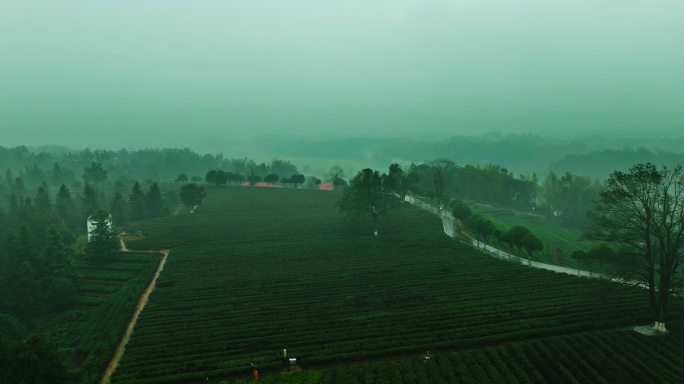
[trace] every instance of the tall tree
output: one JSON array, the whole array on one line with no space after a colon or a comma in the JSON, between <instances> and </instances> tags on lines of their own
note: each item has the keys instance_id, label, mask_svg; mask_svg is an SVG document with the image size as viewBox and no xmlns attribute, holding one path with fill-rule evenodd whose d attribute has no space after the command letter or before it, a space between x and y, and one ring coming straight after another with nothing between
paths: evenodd
<instances>
[{"instance_id":1,"label":"tall tree","mask_svg":"<svg viewBox=\"0 0 684 384\"><path fill-rule=\"evenodd\" d=\"M451 202L452 214L453 216L462 222L464 222L472 216L472 212L468 205L463 201L459 199L455 199L455 200Z\"/></svg>"},{"instance_id":2,"label":"tall tree","mask_svg":"<svg viewBox=\"0 0 684 384\"><path fill-rule=\"evenodd\" d=\"M112 215L112 219L114 223L118 226L127 222L128 220L128 208L122 192L116 191L113 197L110 209Z\"/></svg>"},{"instance_id":3,"label":"tall tree","mask_svg":"<svg viewBox=\"0 0 684 384\"><path fill-rule=\"evenodd\" d=\"M139 183L137 181L133 187L131 192L129 196L129 203L130 205L129 216L131 220L138 220L142 219L146 217L145 196Z\"/></svg>"},{"instance_id":4,"label":"tall tree","mask_svg":"<svg viewBox=\"0 0 684 384\"><path fill-rule=\"evenodd\" d=\"M345 181L342 179L345 177L345 173L342 167L338 165L333 165L328 172L326 176L327 179L335 185L337 181L339 183L338 179L339 180Z\"/></svg>"},{"instance_id":5,"label":"tall tree","mask_svg":"<svg viewBox=\"0 0 684 384\"><path fill-rule=\"evenodd\" d=\"M145 196L146 210L147 216L152 217L157 217L161 216L162 204L162 196L161 192L157 183L152 183L148 191Z\"/></svg>"},{"instance_id":6,"label":"tall tree","mask_svg":"<svg viewBox=\"0 0 684 384\"><path fill-rule=\"evenodd\" d=\"M383 189L383 177L379 172L368 168L362 170L352 179L348 188L346 188L341 198L337 204L341 212L351 218L357 219L364 218L371 218L374 230L374 236L378 235L378 218L387 214L396 204L399 200L395 195Z\"/></svg>"},{"instance_id":7,"label":"tall tree","mask_svg":"<svg viewBox=\"0 0 684 384\"><path fill-rule=\"evenodd\" d=\"M683 258L684 240L684 177L680 166L673 169L664 168L659 169L651 163L634 165L628 172L616 171L611 174L591 212L592 226L586 234L588 238L616 243L621 247L620 257L633 259L622 264L627 279L637 278L648 286L650 307L655 323L654 328L659 331L666 331L668 301L675 287L677 272Z\"/></svg>"},{"instance_id":8,"label":"tall tree","mask_svg":"<svg viewBox=\"0 0 684 384\"><path fill-rule=\"evenodd\" d=\"M68 188L65 184L62 184L57 193L55 200L55 208L58 215L71 230L75 230L81 225L78 219L78 215L74 201Z\"/></svg>"},{"instance_id":9,"label":"tall tree","mask_svg":"<svg viewBox=\"0 0 684 384\"><path fill-rule=\"evenodd\" d=\"M46 211L51 209L51 202L49 193L47 187L44 183L40 188L39 186L34 202L36 208L42 211Z\"/></svg>"},{"instance_id":10,"label":"tall tree","mask_svg":"<svg viewBox=\"0 0 684 384\"><path fill-rule=\"evenodd\" d=\"M115 257L119 248L118 240L116 236L113 232L110 214L102 210L100 210L91 216L94 226L89 235L89 241L86 250L86 254L91 260L98 261L110 261Z\"/></svg>"},{"instance_id":11,"label":"tall tree","mask_svg":"<svg viewBox=\"0 0 684 384\"><path fill-rule=\"evenodd\" d=\"M268 183L272 185L279 181L280 179L280 177L276 174L270 174L266 176L265 175L264 180L267 184Z\"/></svg>"},{"instance_id":12,"label":"tall tree","mask_svg":"<svg viewBox=\"0 0 684 384\"><path fill-rule=\"evenodd\" d=\"M82 201L82 216L84 219L98 211L100 207L99 204L97 192L91 184L86 183L84 187Z\"/></svg>"},{"instance_id":13,"label":"tall tree","mask_svg":"<svg viewBox=\"0 0 684 384\"><path fill-rule=\"evenodd\" d=\"M62 309L75 302L77 295L77 291L73 280L74 274L72 263L72 255L70 250L63 242L62 235L57 228L51 225L49 232L46 246L43 251L43 270L45 271L43 279L45 290L44 298L47 305L53 310Z\"/></svg>"},{"instance_id":14,"label":"tall tree","mask_svg":"<svg viewBox=\"0 0 684 384\"><path fill-rule=\"evenodd\" d=\"M186 184L181 187L180 194L181 199L184 205L190 209L190 213L194 213L195 208L201 203L203 199L206 195L206 192L203 186L193 183L189 183L191 184Z\"/></svg>"},{"instance_id":15,"label":"tall tree","mask_svg":"<svg viewBox=\"0 0 684 384\"><path fill-rule=\"evenodd\" d=\"M442 200L445 191L447 179L449 178L450 171L455 168L455 164L451 160L445 159L439 159L431 163L431 173L434 189L435 199L442 205L443 201Z\"/></svg>"},{"instance_id":16,"label":"tall tree","mask_svg":"<svg viewBox=\"0 0 684 384\"><path fill-rule=\"evenodd\" d=\"M107 179L107 171L103 167L101 163L92 162L90 166L86 167L84 170L83 178L86 183L98 183Z\"/></svg>"},{"instance_id":17,"label":"tall tree","mask_svg":"<svg viewBox=\"0 0 684 384\"><path fill-rule=\"evenodd\" d=\"M303 184L305 181L305 176L302 174L296 174L294 175L293 175L289 178L290 182L290 183L294 184L295 189L299 184Z\"/></svg>"},{"instance_id":18,"label":"tall tree","mask_svg":"<svg viewBox=\"0 0 684 384\"><path fill-rule=\"evenodd\" d=\"M262 180L261 176L258 175L253 172L249 175L247 179L250 185L253 186L258 183Z\"/></svg>"}]
</instances>

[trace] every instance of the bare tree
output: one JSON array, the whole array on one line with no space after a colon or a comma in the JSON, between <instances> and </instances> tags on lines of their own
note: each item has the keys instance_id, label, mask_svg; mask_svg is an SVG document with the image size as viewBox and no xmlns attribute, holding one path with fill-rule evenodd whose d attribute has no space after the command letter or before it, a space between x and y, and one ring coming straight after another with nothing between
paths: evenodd
<instances>
[{"instance_id":1,"label":"bare tree","mask_svg":"<svg viewBox=\"0 0 684 384\"><path fill-rule=\"evenodd\" d=\"M635 279L646 284L649 294L649 302L657 331L665 331L668 300L675 288L678 269L683 257L684 239L684 177L681 166L671 169L665 168L659 169L654 165L649 163L634 166L627 172L616 171L612 173L590 213L593 224L587 234L587 238L614 242L621 246L620 269L625 279Z\"/></svg>"}]
</instances>

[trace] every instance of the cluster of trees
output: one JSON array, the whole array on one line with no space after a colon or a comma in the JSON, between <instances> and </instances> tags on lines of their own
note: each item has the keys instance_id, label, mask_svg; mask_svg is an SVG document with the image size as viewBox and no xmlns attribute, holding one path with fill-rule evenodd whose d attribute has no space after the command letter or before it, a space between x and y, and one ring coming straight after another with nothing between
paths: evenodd
<instances>
[{"instance_id":1,"label":"cluster of trees","mask_svg":"<svg viewBox=\"0 0 684 384\"><path fill-rule=\"evenodd\" d=\"M12 171L12 177L21 176L30 188L34 188L45 182L54 188L62 183L69 184L80 180L82 170L93 162L101 164L107 170L110 180L126 179L151 180L173 180L180 173L198 178L208 169L217 168L239 174L246 175L252 172L262 177L274 173L286 178L298 173L296 167L291 162L275 158L269 163L258 163L248 158L226 158L221 154L200 154L187 148L181 149L167 148L163 149L119 150L76 150L60 147L46 147L34 149L23 146L8 148L0 146L0 164Z\"/></svg>"},{"instance_id":2,"label":"cluster of trees","mask_svg":"<svg viewBox=\"0 0 684 384\"><path fill-rule=\"evenodd\" d=\"M589 250L576 250L570 256L577 261L580 266L584 266L586 265L599 267L599 270L604 271L604 267L610 265L616 265L620 264L622 255L617 252L608 244L604 243L593 245Z\"/></svg>"},{"instance_id":3,"label":"cluster of trees","mask_svg":"<svg viewBox=\"0 0 684 384\"><path fill-rule=\"evenodd\" d=\"M5 338L0 333L0 383L29 384L45 383L56 384L70 384L79 382L77 376L69 370L65 363L65 358L60 352L57 346L42 336L32 336L23 342Z\"/></svg>"},{"instance_id":4,"label":"cluster of trees","mask_svg":"<svg viewBox=\"0 0 684 384\"><path fill-rule=\"evenodd\" d=\"M467 229L475 233L479 239L492 240L505 244L512 249L520 251L525 251L529 255L543 250L544 246L541 240L530 231L527 227L519 225L513 226L507 231L503 231L498 228L495 223L483 215L473 214L471 210L466 203L459 199L455 199L450 203L452 215L463 223Z\"/></svg>"},{"instance_id":5,"label":"cluster of trees","mask_svg":"<svg viewBox=\"0 0 684 384\"><path fill-rule=\"evenodd\" d=\"M109 219L110 212L115 224L122 224L128 221L163 215L169 211L168 203L156 183L151 183L146 191L138 182L130 184L121 180L110 182L108 170L100 163L92 162L82 170L81 179L68 183L74 173L64 171L56 164L52 174L42 174L47 180L40 182L36 188L27 187L40 181L31 179L31 183L24 183L25 174L16 177L10 169L0 183L6 204L0 204L0 338L14 339L19 337L4 324L19 324L28 330L21 334L22 338L37 325L45 315L64 310L76 302L79 288L78 272L74 266L78 257L85 263L105 263L118 253L118 240L112 230ZM8 372L0 372L9 375L19 362L23 352L7 343L0 345L1 354L7 351L18 354L16 358L5 361L0 360ZM85 245L86 220L91 216L95 221L95 229L90 241ZM61 382L56 379L45 381L39 380L34 382ZM38 369L44 369L43 364L37 364ZM31 177L41 174L36 170ZM14 379L7 382L23 382ZM22 348L29 345L23 342Z\"/></svg>"},{"instance_id":6,"label":"cluster of trees","mask_svg":"<svg viewBox=\"0 0 684 384\"><path fill-rule=\"evenodd\" d=\"M245 176L236 173L230 172L225 172L221 170L210 170L205 177L205 181L210 184L219 185L224 185L228 183L233 184L239 184L245 180Z\"/></svg>"},{"instance_id":7,"label":"cluster of trees","mask_svg":"<svg viewBox=\"0 0 684 384\"><path fill-rule=\"evenodd\" d=\"M8 197L7 209L0 209L0 312L9 313L22 319L51 310L62 309L73 301L76 293L75 276L71 264L77 250L76 237L86 231L86 218L93 217L97 223L105 224L110 216L102 208L111 213L113 223L122 224L128 221L159 216L166 212L161 192L157 183L152 183L146 193L136 181L127 197L121 191L114 191L110 201L106 203L106 194L94 185L103 181L106 174L98 164L86 168L84 176L90 181L85 184L81 193L74 196L66 185L62 184L53 196L45 183L31 196L25 191L19 197L13 193ZM118 246L115 239L105 238L104 234L111 233L111 228L102 227L102 235L95 238L104 240L90 242L84 252L95 261L110 259ZM95 172L101 175L94 177Z\"/></svg>"},{"instance_id":8,"label":"cluster of trees","mask_svg":"<svg viewBox=\"0 0 684 384\"><path fill-rule=\"evenodd\" d=\"M24 320L29 320L33 316L60 309L70 304L76 297L75 276L71 265L74 255L75 234L70 230L68 221L78 214L72 201L57 193L54 204L46 186L38 188L34 198L11 195L7 210L0 209L0 312L10 314Z\"/></svg>"},{"instance_id":9,"label":"cluster of trees","mask_svg":"<svg viewBox=\"0 0 684 384\"><path fill-rule=\"evenodd\" d=\"M600 186L599 182L567 172L560 177L552 172L541 183L536 174L516 176L505 168L494 165L478 166L468 165L460 166L449 160L443 159L424 164L410 164L409 173L414 180L411 192L433 198L443 206L454 197L482 201L500 206L538 213L553 217L568 225L582 227L588 224L587 213L594 199L598 197Z\"/></svg>"},{"instance_id":10,"label":"cluster of trees","mask_svg":"<svg viewBox=\"0 0 684 384\"><path fill-rule=\"evenodd\" d=\"M388 213L402 202L407 192L411 182L411 178L405 174L398 164L391 164L387 174L368 168L359 171L355 177L351 179L348 187L344 189L343 194L337 204L341 212L351 219L371 219L374 230L374 235L378 236L378 219Z\"/></svg>"},{"instance_id":11,"label":"cluster of trees","mask_svg":"<svg viewBox=\"0 0 684 384\"><path fill-rule=\"evenodd\" d=\"M295 186L305 183L306 180L304 175L300 174L292 174L291 176L281 178L281 176L274 173L270 173L262 177L262 176L253 171L247 175L220 170L211 170L206 173L205 180L208 184L213 184L217 186L229 184L234 185L247 181L250 185L254 185L262 181L272 185L279 182L283 184L291 184ZM182 180L180 176L176 180ZM183 181L187 181L186 177Z\"/></svg>"},{"instance_id":12,"label":"cluster of trees","mask_svg":"<svg viewBox=\"0 0 684 384\"><path fill-rule=\"evenodd\" d=\"M522 176L516 177L505 168L494 165L478 166L468 165L460 166L448 159L441 159L425 164L411 164L409 173L414 174L417 182L412 191L435 199L442 204L454 197L484 201L495 204L519 209L532 210L538 181L534 175L530 178Z\"/></svg>"},{"instance_id":13,"label":"cluster of trees","mask_svg":"<svg viewBox=\"0 0 684 384\"><path fill-rule=\"evenodd\" d=\"M577 175L567 172L559 177L555 172L550 172L541 185L538 193L539 197L535 206L535 211L551 217L556 217L566 224L577 227L585 227L589 222L589 218L587 214L593 205L593 201L599 197L601 185L597 180L591 180L590 178Z\"/></svg>"}]
</instances>

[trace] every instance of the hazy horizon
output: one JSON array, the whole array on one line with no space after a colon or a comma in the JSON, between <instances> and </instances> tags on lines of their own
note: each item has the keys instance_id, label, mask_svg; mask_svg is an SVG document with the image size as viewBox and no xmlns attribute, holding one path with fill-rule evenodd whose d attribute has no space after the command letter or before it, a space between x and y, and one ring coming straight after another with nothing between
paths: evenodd
<instances>
[{"instance_id":1,"label":"hazy horizon","mask_svg":"<svg viewBox=\"0 0 684 384\"><path fill-rule=\"evenodd\" d=\"M676 1L525 1L512 4L502 1L286 1L248 1L96 2L76 0L53 3L26 1L0 4L0 142L4 145L60 145L100 147L181 146L188 143L238 138L248 140L272 136L299 138L386 137L446 137L490 132L550 135L675 135L684 130L684 74L684 50L679 49L684 31L684 3Z\"/></svg>"}]
</instances>

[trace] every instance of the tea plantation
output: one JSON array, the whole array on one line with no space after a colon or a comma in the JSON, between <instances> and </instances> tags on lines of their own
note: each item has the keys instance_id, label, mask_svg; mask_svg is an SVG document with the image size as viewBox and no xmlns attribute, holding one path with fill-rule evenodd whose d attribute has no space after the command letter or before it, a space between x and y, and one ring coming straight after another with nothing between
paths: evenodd
<instances>
[{"instance_id":1,"label":"tea plantation","mask_svg":"<svg viewBox=\"0 0 684 384\"><path fill-rule=\"evenodd\" d=\"M506 384L513 383L584 383L601 384L624 383L678 383L684 375L684 333L673 334L666 338L649 338L630 331L601 331L592 333L582 333L569 336L555 336L537 340L523 341L476 349L435 355L429 361L418 356L396 360L350 365L265 376L259 382L266 384L445 384L460 383L469 384L492 383ZM231 384L257 383L250 380L234 380Z\"/></svg>"},{"instance_id":2,"label":"tea plantation","mask_svg":"<svg viewBox=\"0 0 684 384\"><path fill-rule=\"evenodd\" d=\"M334 206L338 193L324 191L228 187L212 189L197 212L143 222L129 229L142 232L144 238L128 245L135 249L172 248L157 286L139 320L122 361L113 378L114 383L191 383L250 376L250 362L265 372L277 373L281 366L281 348L287 348L290 356L298 357L304 369L344 365L357 360L398 359L431 350L439 357L427 364L419 362L429 376L439 369L444 382L456 382L448 378L466 370L474 383L494 371L519 377L518 382L539 381L533 372L518 372L529 365L526 361L553 360L593 366L615 358L608 347L595 346L596 360L568 342L576 339L565 335L582 334L588 341L577 338L578 345L617 336L609 332L591 333L649 322L645 291L606 282L550 273L495 260L443 235L440 219L407 205L395 211L381 224L378 238L362 225L345 222ZM672 301L673 318L684 317L682 301ZM482 359L496 355L506 361L487 366ZM349 375L361 376L368 365L362 365ZM556 382L553 375L540 373L545 381ZM435 382L419 378L395 382ZM534 340L548 340L550 351L539 350L548 343ZM567 355L559 355L555 349L568 350ZM356 380L324 382L376 382ZM620 359L615 366L629 365Z\"/></svg>"},{"instance_id":3,"label":"tea plantation","mask_svg":"<svg viewBox=\"0 0 684 384\"><path fill-rule=\"evenodd\" d=\"M70 365L81 369L84 375L83 383L95 383L104 370L123 334L142 293L148 285L159 263L160 258L152 254L120 253L116 259L105 264L96 264L80 259L75 262L74 269L77 275L78 303L67 311L45 318L37 331L47 333L58 341L67 353Z\"/></svg>"}]
</instances>

